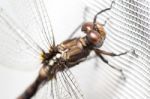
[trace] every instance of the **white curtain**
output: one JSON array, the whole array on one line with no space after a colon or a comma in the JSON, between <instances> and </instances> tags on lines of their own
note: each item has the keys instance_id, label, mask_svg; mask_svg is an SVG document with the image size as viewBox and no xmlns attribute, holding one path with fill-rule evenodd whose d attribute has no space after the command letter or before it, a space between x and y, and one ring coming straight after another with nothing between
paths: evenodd
<instances>
[{"instance_id":1,"label":"white curtain","mask_svg":"<svg viewBox=\"0 0 150 99\"><path fill-rule=\"evenodd\" d=\"M127 54L128 55L123 55L119 57L106 57L106 59L108 59L110 63L111 64L119 68L122 68L126 78L126 81L119 79L120 74L116 71L109 67L103 64L103 62L98 63L98 61L95 61L99 67L96 72L92 79L94 79L95 80L90 83L90 88L94 89L92 90L89 89L88 99L149 99L150 97L150 42L150 17L149 19L150 13L150 4L149 0L115 0L115 2L112 6L112 9L103 13L103 14L98 16L98 21L102 23L109 18L105 27L107 34L105 42L102 48L100 49L104 49L111 52L119 53L124 52L128 50L134 50L132 53L132 51ZM101 10L110 7L110 5L112 1L110 0L84 0L84 1L87 6L88 10L86 15L86 19L92 21L94 15Z\"/></svg>"}]
</instances>

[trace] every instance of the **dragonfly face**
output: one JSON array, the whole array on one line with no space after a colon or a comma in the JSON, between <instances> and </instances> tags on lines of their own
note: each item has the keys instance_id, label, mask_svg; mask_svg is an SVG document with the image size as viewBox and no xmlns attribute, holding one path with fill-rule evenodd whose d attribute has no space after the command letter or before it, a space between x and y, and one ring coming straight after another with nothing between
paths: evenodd
<instances>
[{"instance_id":1,"label":"dragonfly face","mask_svg":"<svg viewBox=\"0 0 150 99\"><path fill-rule=\"evenodd\" d=\"M97 22L98 23L93 24L93 22L87 22L83 24L81 29L85 34L86 32L87 38L87 40L89 44L90 44L94 47L98 48L102 45L105 38L106 34L104 30L103 25L101 25L101 24Z\"/></svg>"}]
</instances>

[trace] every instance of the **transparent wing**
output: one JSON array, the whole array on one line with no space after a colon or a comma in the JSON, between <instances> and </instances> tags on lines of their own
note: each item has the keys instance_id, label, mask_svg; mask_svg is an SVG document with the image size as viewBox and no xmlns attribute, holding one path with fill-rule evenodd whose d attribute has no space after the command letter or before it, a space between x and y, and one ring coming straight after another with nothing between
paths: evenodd
<instances>
[{"instance_id":1,"label":"transparent wing","mask_svg":"<svg viewBox=\"0 0 150 99\"><path fill-rule=\"evenodd\" d=\"M0 0L0 50L0 56L2 56L0 59L0 64L1 64L8 67L26 70L30 70L34 68L39 66L41 61L40 60L40 55L42 50L47 51L52 47L55 46L54 40L54 36L52 30L49 18L45 8L44 2L41 0Z\"/></svg>"},{"instance_id":2,"label":"transparent wing","mask_svg":"<svg viewBox=\"0 0 150 99\"><path fill-rule=\"evenodd\" d=\"M84 99L83 94L82 94L76 81L74 76L69 69L58 73L57 74L56 79L54 79L48 82L44 87L43 89L42 87L33 99Z\"/></svg>"}]
</instances>

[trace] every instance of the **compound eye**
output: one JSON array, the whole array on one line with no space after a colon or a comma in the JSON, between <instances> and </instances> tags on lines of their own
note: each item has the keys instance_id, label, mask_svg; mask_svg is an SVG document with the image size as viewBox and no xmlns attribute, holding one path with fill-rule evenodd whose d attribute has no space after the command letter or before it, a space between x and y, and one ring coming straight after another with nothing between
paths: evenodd
<instances>
[{"instance_id":1,"label":"compound eye","mask_svg":"<svg viewBox=\"0 0 150 99\"><path fill-rule=\"evenodd\" d=\"M92 31L88 34L87 35L88 41L94 45L97 45L99 43L100 39L100 34L96 31Z\"/></svg>"},{"instance_id":2,"label":"compound eye","mask_svg":"<svg viewBox=\"0 0 150 99\"><path fill-rule=\"evenodd\" d=\"M93 23L89 22L85 23L82 25L81 31L82 31L87 34L90 33L90 32L93 28Z\"/></svg>"}]
</instances>

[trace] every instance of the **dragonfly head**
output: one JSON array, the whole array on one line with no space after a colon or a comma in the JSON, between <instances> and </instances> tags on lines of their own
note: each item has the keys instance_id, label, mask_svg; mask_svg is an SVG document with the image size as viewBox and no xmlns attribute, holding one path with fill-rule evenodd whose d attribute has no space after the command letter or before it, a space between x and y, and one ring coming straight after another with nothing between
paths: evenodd
<instances>
[{"instance_id":1,"label":"dragonfly head","mask_svg":"<svg viewBox=\"0 0 150 99\"><path fill-rule=\"evenodd\" d=\"M92 24L94 23L92 22L87 22L83 24L81 28L81 32L82 31L86 34L87 40L90 45L91 43L93 47L97 47L96 48L101 46L105 38L106 33L105 32L103 27L104 26L99 23Z\"/></svg>"}]
</instances>

